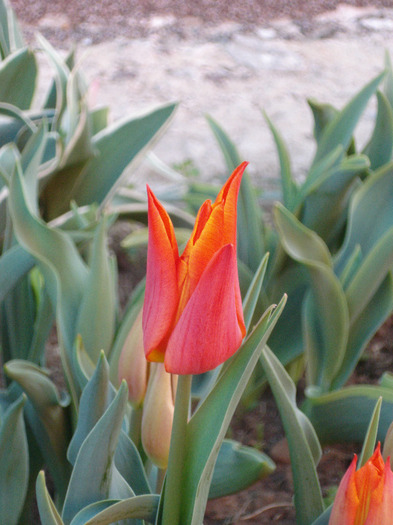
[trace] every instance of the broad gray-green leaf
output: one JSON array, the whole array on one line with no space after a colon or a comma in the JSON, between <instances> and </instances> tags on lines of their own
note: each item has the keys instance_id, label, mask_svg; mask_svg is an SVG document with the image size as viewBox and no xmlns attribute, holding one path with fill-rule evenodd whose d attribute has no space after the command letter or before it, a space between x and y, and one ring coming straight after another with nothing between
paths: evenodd
<instances>
[{"instance_id":1,"label":"broad gray-green leaf","mask_svg":"<svg viewBox=\"0 0 393 525\"><path fill-rule=\"evenodd\" d=\"M259 357L261 350L264 346L280 315L285 304L285 296L271 315L271 308L261 319L253 331L239 350L225 365L213 388L188 423L187 431L184 473L180 513L180 523L187 523L191 525L198 525L202 522L214 467L219 450L235 409L239 401Z\"/></svg>"},{"instance_id":2,"label":"broad gray-green leaf","mask_svg":"<svg viewBox=\"0 0 393 525\"><path fill-rule=\"evenodd\" d=\"M346 351L340 369L337 373L332 383L332 389L337 389L342 387L350 377L366 346L369 341L386 319L390 316L393 309L393 278L390 271L385 279L381 283L377 291L358 317L351 323Z\"/></svg>"},{"instance_id":3,"label":"broad gray-green leaf","mask_svg":"<svg viewBox=\"0 0 393 525\"><path fill-rule=\"evenodd\" d=\"M341 243L342 231L346 221L348 203L353 192L359 184L359 176L367 171L370 164L368 158L363 155L353 155L344 159L341 163L329 170L323 173L315 183L315 187L311 184L308 186L307 193L304 198L303 207L301 214L301 221L304 225L313 230L325 240L329 244L333 244L334 248ZM302 193L309 179L308 178L298 193Z\"/></svg>"},{"instance_id":4,"label":"broad gray-green leaf","mask_svg":"<svg viewBox=\"0 0 393 525\"><path fill-rule=\"evenodd\" d=\"M392 227L393 221L393 206L391 206L391 196L393 193L393 164L389 163L370 175L367 179L356 191L352 196L348 214L348 224L345 237L342 248L336 258L335 265L337 274L340 275L347 261L351 256L356 246L360 246L361 252L364 258L369 253L380 238Z\"/></svg>"},{"instance_id":5,"label":"broad gray-green leaf","mask_svg":"<svg viewBox=\"0 0 393 525\"><path fill-rule=\"evenodd\" d=\"M281 135L270 119L268 117L265 111L263 114L273 136L275 142L280 164L281 172L281 181L283 200L283 205L291 211L294 211L297 191L297 185L293 177L291 169L290 158L284 141Z\"/></svg>"},{"instance_id":6,"label":"broad gray-green leaf","mask_svg":"<svg viewBox=\"0 0 393 525\"><path fill-rule=\"evenodd\" d=\"M29 202L33 209L35 214L38 214L38 194L39 172L39 168L42 162L47 140L47 130L45 125L41 124L35 133L31 136L23 150L21 158L21 166L23 171L26 190L30 196Z\"/></svg>"},{"instance_id":7,"label":"broad gray-green leaf","mask_svg":"<svg viewBox=\"0 0 393 525\"><path fill-rule=\"evenodd\" d=\"M378 289L390 270L393 268L393 226L382 236L377 240L372 250L367 255L345 291L351 323L355 322L357 318L366 307Z\"/></svg>"},{"instance_id":8,"label":"broad gray-green leaf","mask_svg":"<svg viewBox=\"0 0 393 525\"><path fill-rule=\"evenodd\" d=\"M267 455L251 447L246 447L235 441L231 440L224 440L220 449L215 466L209 493L209 499L218 498L244 490L252 484L272 473L275 469L275 464Z\"/></svg>"},{"instance_id":9,"label":"broad gray-green leaf","mask_svg":"<svg viewBox=\"0 0 393 525\"><path fill-rule=\"evenodd\" d=\"M290 256L300 263L305 265L310 274L312 295L308 295L303 312L304 339L309 363L308 376L312 384L317 384L324 389L328 389L344 358L349 328L348 310L344 293L340 283L333 271L330 254L326 246L317 234L304 226L282 206L278 205L275 209L275 219L282 243ZM330 328L334 326L334 331Z\"/></svg>"},{"instance_id":10,"label":"broad gray-green leaf","mask_svg":"<svg viewBox=\"0 0 393 525\"><path fill-rule=\"evenodd\" d=\"M36 258L40 265L52 303L56 308L60 339L68 353L64 355L63 365L68 379L72 397L76 400L77 395L73 382L71 370L70 356L76 335L75 330L80 303L85 286L88 270L71 239L67 234L57 229L52 228L42 221L33 213L34 205L28 201L30 197L27 192L21 175L18 170L11 179L9 201L10 209L16 236L23 248Z\"/></svg>"},{"instance_id":11,"label":"broad gray-green leaf","mask_svg":"<svg viewBox=\"0 0 393 525\"><path fill-rule=\"evenodd\" d=\"M159 495L140 495L120 501L114 500L107 500L92 504L80 511L72 521L71 525L110 525L115 522L127 519L135 519L147 521L149 523L155 523L159 500Z\"/></svg>"},{"instance_id":12,"label":"broad gray-green leaf","mask_svg":"<svg viewBox=\"0 0 393 525\"><path fill-rule=\"evenodd\" d=\"M102 204L111 198L123 180L122 176L125 169L142 154L162 130L164 125L172 115L175 108L175 104L170 104L139 118L127 119L106 128L93 137L92 142L96 155L80 169L70 172L59 181L54 182L51 186L51 197L48 210L49 218L69 210L71 200L76 201L79 206L95 202Z\"/></svg>"},{"instance_id":13,"label":"broad gray-green leaf","mask_svg":"<svg viewBox=\"0 0 393 525\"><path fill-rule=\"evenodd\" d=\"M37 503L40 517L42 525L64 525L64 524L57 510L55 505L52 500L46 486L45 479L45 475L42 470L37 477L36 485L36 489Z\"/></svg>"},{"instance_id":14,"label":"broad gray-green leaf","mask_svg":"<svg viewBox=\"0 0 393 525\"><path fill-rule=\"evenodd\" d=\"M314 136L317 142L319 142L324 130L329 123L335 118L339 111L331 105L324 103L320 103L313 99L308 99L308 103L312 111L314 119Z\"/></svg>"},{"instance_id":15,"label":"broad gray-green leaf","mask_svg":"<svg viewBox=\"0 0 393 525\"><path fill-rule=\"evenodd\" d=\"M151 494L151 489L145 472L143 463L139 454L138 450L133 442L123 430L120 433L119 441L116 449L115 458L115 463L120 473L132 489L136 495Z\"/></svg>"},{"instance_id":16,"label":"broad gray-green leaf","mask_svg":"<svg viewBox=\"0 0 393 525\"><path fill-rule=\"evenodd\" d=\"M115 328L116 303L114 278L111 258L107 246L107 222L104 217L100 222L95 234L91 253L90 270L85 286L84 293L81 302L75 332L81 335L84 347L93 363L96 363L102 349L108 355L112 344Z\"/></svg>"},{"instance_id":17,"label":"broad gray-green leaf","mask_svg":"<svg viewBox=\"0 0 393 525\"><path fill-rule=\"evenodd\" d=\"M364 149L364 153L369 157L371 165L371 169L375 170L387 163L391 160L393 147L393 109L388 99L382 92L377 91L378 109L374 131L369 142Z\"/></svg>"},{"instance_id":18,"label":"broad gray-green leaf","mask_svg":"<svg viewBox=\"0 0 393 525\"><path fill-rule=\"evenodd\" d=\"M67 457L71 464L74 465L81 446L88 435L102 416L108 407L109 403L113 401L113 394L110 386L108 364L102 352L94 373L83 390L80 398L78 422L67 452Z\"/></svg>"},{"instance_id":19,"label":"broad gray-green leaf","mask_svg":"<svg viewBox=\"0 0 393 525\"><path fill-rule=\"evenodd\" d=\"M11 525L16 525L23 507L27 490L29 472L27 440L23 415L23 409L26 399L22 394L3 414L0 409L0 519L0 523Z\"/></svg>"},{"instance_id":20,"label":"broad gray-green leaf","mask_svg":"<svg viewBox=\"0 0 393 525\"><path fill-rule=\"evenodd\" d=\"M0 101L16 106L20 109L27 109L30 107L35 90L37 77L37 65L35 55L32 50L25 48L17 51L10 55L0 63Z\"/></svg>"},{"instance_id":21,"label":"broad gray-green leaf","mask_svg":"<svg viewBox=\"0 0 393 525\"><path fill-rule=\"evenodd\" d=\"M321 447L314 429L308 418L296 406L296 389L293 382L277 358L266 346L262 351L261 361L278 407L288 443L291 461L291 465L294 481L294 493L297 521L303 525L308 525L320 515L324 508L321 490L318 479L316 468L322 453Z\"/></svg>"},{"instance_id":22,"label":"broad gray-green leaf","mask_svg":"<svg viewBox=\"0 0 393 525\"><path fill-rule=\"evenodd\" d=\"M62 518L66 525L70 524L75 515L89 504L110 498L121 499L133 496L133 492L114 465L114 456L120 432L127 403L127 387L123 381L115 398L83 442L79 450L74 466L68 488L62 514Z\"/></svg>"},{"instance_id":23,"label":"broad gray-green leaf","mask_svg":"<svg viewBox=\"0 0 393 525\"><path fill-rule=\"evenodd\" d=\"M381 395L383 400L380 417L377 439L383 441L392 419L393 405L393 390L382 386L359 385L346 387L334 392L323 394L317 389L309 387L306 391L306 400L301 407L310 420L314 427L320 440L324 444L338 442L363 442L377 400Z\"/></svg>"},{"instance_id":24,"label":"broad gray-green leaf","mask_svg":"<svg viewBox=\"0 0 393 525\"><path fill-rule=\"evenodd\" d=\"M367 84L329 123L324 130L318 145L313 164L317 162L332 150L341 144L345 151L350 142L354 130L362 113L364 110L370 98L375 92L378 86L384 77L385 73L384 71Z\"/></svg>"},{"instance_id":25,"label":"broad gray-green leaf","mask_svg":"<svg viewBox=\"0 0 393 525\"><path fill-rule=\"evenodd\" d=\"M66 106L66 88L70 72L66 62L62 59L58 53L48 41L38 32L37 37L38 42L42 48L55 70L56 98L56 106L55 119L53 123L53 128L57 130L58 121L61 117ZM49 106L45 105L46 109Z\"/></svg>"},{"instance_id":26,"label":"broad gray-green leaf","mask_svg":"<svg viewBox=\"0 0 393 525\"><path fill-rule=\"evenodd\" d=\"M60 400L56 387L49 378L50 374L31 362L19 360L8 361L4 368L7 376L17 382L29 398L25 408L26 415L30 426L53 477L60 497L64 496L70 473L70 467L65 454L69 440L69 421L66 407L69 403L69 399Z\"/></svg>"},{"instance_id":27,"label":"broad gray-green leaf","mask_svg":"<svg viewBox=\"0 0 393 525\"><path fill-rule=\"evenodd\" d=\"M386 75L384 81L384 93L389 101L389 103L393 109L393 71L391 59L389 51L386 48L385 53L385 61L384 59L385 65Z\"/></svg>"},{"instance_id":28,"label":"broad gray-green leaf","mask_svg":"<svg viewBox=\"0 0 393 525\"><path fill-rule=\"evenodd\" d=\"M274 210L274 217L276 225L280 235L280 239L285 249L292 258L301 261L311 261L332 267L332 262L329 250L321 238L314 232L307 228L298 221L294 215L289 212L286 208L279 203L277 203Z\"/></svg>"},{"instance_id":29,"label":"broad gray-green leaf","mask_svg":"<svg viewBox=\"0 0 393 525\"><path fill-rule=\"evenodd\" d=\"M2 52L1 54L3 58L20 48L25 46L23 35L14 12L8 0L2 0L1 4L0 20L2 37L0 40Z\"/></svg>"}]
</instances>

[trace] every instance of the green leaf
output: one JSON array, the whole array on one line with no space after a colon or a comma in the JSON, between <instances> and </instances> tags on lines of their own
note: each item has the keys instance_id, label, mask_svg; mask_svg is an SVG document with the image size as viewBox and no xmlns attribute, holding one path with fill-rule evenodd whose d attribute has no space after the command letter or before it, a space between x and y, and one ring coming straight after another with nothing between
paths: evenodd
<instances>
[{"instance_id":1,"label":"green leaf","mask_svg":"<svg viewBox=\"0 0 393 525\"><path fill-rule=\"evenodd\" d=\"M344 293L340 283L333 271L330 253L320 237L314 232L302 225L293 215L280 205L276 205L274 216L281 240L289 255L297 261L306 266L310 276L312 293L307 296L303 312L303 331L308 363L308 378L311 384L319 385L324 389L328 389L344 358L348 336L349 326L348 311Z\"/></svg>"},{"instance_id":2,"label":"green leaf","mask_svg":"<svg viewBox=\"0 0 393 525\"><path fill-rule=\"evenodd\" d=\"M332 389L341 388L349 378L360 358L368 342L390 315L393 310L393 278L390 271L385 279L381 283L377 291L357 318L351 323L349 333L346 351L341 366L332 383Z\"/></svg>"},{"instance_id":3,"label":"green leaf","mask_svg":"<svg viewBox=\"0 0 393 525\"><path fill-rule=\"evenodd\" d=\"M87 436L80 447L73 469L62 513L62 518L66 525L70 524L75 515L87 505L109 498L120 499L131 497L134 493L116 468L114 462L114 456L123 421L124 414L127 404L127 387L123 381L116 396L105 412Z\"/></svg>"},{"instance_id":4,"label":"green leaf","mask_svg":"<svg viewBox=\"0 0 393 525\"><path fill-rule=\"evenodd\" d=\"M285 296L271 315L271 307L261 319L253 331L236 354L225 364L213 388L194 414L188 424L187 431L183 487L181 498L181 512L180 523L186 523L190 525L198 525L202 522L215 462L224 437L234 412L259 357L260 352L263 347L284 307L285 301Z\"/></svg>"},{"instance_id":5,"label":"green leaf","mask_svg":"<svg viewBox=\"0 0 393 525\"><path fill-rule=\"evenodd\" d=\"M22 395L13 403L8 408L3 414L0 408L0 519L0 523L11 525L17 525L23 507L27 491L29 470L28 457L28 450L25 426L23 416L23 408L25 404L26 398Z\"/></svg>"},{"instance_id":6,"label":"green leaf","mask_svg":"<svg viewBox=\"0 0 393 525\"><path fill-rule=\"evenodd\" d=\"M238 244L237 249L240 260L246 264L251 270L256 271L265 252L263 237L262 220L260 208L257 200L255 190L247 173L245 171L241 185L238 200L237 214ZM212 117L206 116L209 126L213 132L222 152L229 171L231 172L241 163L241 159L233 143L224 131Z\"/></svg>"},{"instance_id":7,"label":"green leaf","mask_svg":"<svg viewBox=\"0 0 393 525\"><path fill-rule=\"evenodd\" d=\"M114 338L115 325L116 303L114 278L111 258L107 246L107 222L104 217L100 222L95 234L92 249L89 275L86 282L83 296L81 301L76 328L76 333L80 334L85 349L93 363L97 362L101 349L108 355ZM93 324L95 328L92 330Z\"/></svg>"},{"instance_id":8,"label":"green leaf","mask_svg":"<svg viewBox=\"0 0 393 525\"><path fill-rule=\"evenodd\" d=\"M283 205L291 211L294 211L296 195L297 193L297 185L292 175L289 155L285 144L281 135L268 117L264 111L263 116L267 122L274 139L278 153L281 171L281 181L283 200Z\"/></svg>"},{"instance_id":9,"label":"green leaf","mask_svg":"<svg viewBox=\"0 0 393 525\"><path fill-rule=\"evenodd\" d=\"M67 452L67 457L71 464L74 465L80 448L88 435L103 415L114 398L114 394L110 387L108 364L102 351L94 373L83 390L80 398L78 422Z\"/></svg>"},{"instance_id":10,"label":"green leaf","mask_svg":"<svg viewBox=\"0 0 393 525\"><path fill-rule=\"evenodd\" d=\"M393 70L390 55L388 50L385 50L385 65L386 75L384 81L384 92L392 108L393 108Z\"/></svg>"},{"instance_id":11,"label":"green leaf","mask_svg":"<svg viewBox=\"0 0 393 525\"><path fill-rule=\"evenodd\" d=\"M35 364L20 360L14 360L8 362L4 367L7 376L17 382L27 395L28 399L25 409L27 419L42 453L45 459L55 483L60 499L64 496L67 486L70 473L70 466L66 458L66 451L69 440L69 421L66 407L69 403L69 399L60 400L55 386L49 378L49 374Z\"/></svg>"},{"instance_id":12,"label":"green leaf","mask_svg":"<svg viewBox=\"0 0 393 525\"><path fill-rule=\"evenodd\" d=\"M14 12L9 3L8 0L2 0L0 4L0 55L2 59L5 58L9 54L24 46L23 36Z\"/></svg>"},{"instance_id":13,"label":"green leaf","mask_svg":"<svg viewBox=\"0 0 393 525\"><path fill-rule=\"evenodd\" d=\"M328 525L329 523L330 516L332 509L332 505L326 509L313 523L312 521L312 525Z\"/></svg>"},{"instance_id":14,"label":"green leaf","mask_svg":"<svg viewBox=\"0 0 393 525\"><path fill-rule=\"evenodd\" d=\"M335 264L337 274L340 275L343 268L357 246L360 246L361 252L364 258L370 252L381 237L392 227L393 221L393 210L390 197L393 191L393 164L391 163L371 174L363 184L356 191L353 195L350 205L348 215L348 226L342 248L336 257Z\"/></svg>"},{"instance_id":15,"label":"green leaf","mask_svg":"<svg viewBox=\"0 0 393 525\"><path fill-rule=\"evenodd\" d=\"M60 56L50 43L38 32L37 37L38 42L42 48L55 70L56 97L55 118L53 124L53 129L57 129L58 125L58 121L61 117L66 106L66 88L70 72L66 63ZM49 94L45 108L52 108L52 104L47 104L52 95Z\"/></svg>"},{"instance_id":16,"label":"green leaf","mask_svg":"<svg viewBox=\"0 0 393 525\"><path fill-rule=\"evenodd\" d=\"M44 223L33 213L34 203L30 203L30 198L21 175L18 169L11 180L9 201L10 209L16 236L21 245L36 258L40 265L52 303L56 309L60 340L68 352L63 355L63 364L71 392L72 398L76 401L77 395L72 377L70 356L76 335L75 330L79 308L88 273L88 269L78 253L75 246L67 234Z\"/></svg>"},{"instance_id":17,"label":"green leaf","mask_svg":"<svg viewBox=\"0 0 393 525\"><path fill-rule=\"evenodd\" d=\"M314 164L339 145L341 145L345 151L348 147L354 130L362 113L364 110L371 96L374 94L385 75L384 71L366 85L329 123L324 130L318 145L313 164Z\"/></svg>"},{"instance_id":18,"label":"green leaf","mask_svg":"<svg viewBox=\"0 0 393 525\"><path fill-rule=\"evenodd\" d=\"M308 103L312 111L314 119L314 137L318 143L326 127L338 114L338 110L331 105L324 103L320 103L313 99L308 99Z\"/></svg>"},{"instance_id":19,"label":"green leaf","mask_svg":"<svg viewBox=\"0 0 393 525\"><path fill-rule=\"evenodd\" d=\"M232 172L242 161L236 147L229 137L221 127L210 115L206 115L206 119L212 131L224 157L225 162L228 168L228 170Z\"/></svg>"},{"instance_id":20,"label":"green leaf","mask_svg":"<svg viewBox=\"0 0 393 525\"><path fill-rule=\"evenodd\" d=\"M124 120L106 128L92 138L92 144L97 154L85 164L72 172L68 171L59 181L58 176L50 187L50 202L48 202L48 213L50 218L68 211L71 201L75 200L79 206L96 202L103 205L110 200L124 179L123 171L152 145L153 139L158 139L158 133L168 121L176 107L173 103L138 118Z\"/></svg>"},{"instance_id":21,"label":"green leaf","mask_svg":"<svg viewBox=\"0 0 393 525\"><path fill-rule=\"evenodd\" d=\"M120 434L119 440L115 455L115 464L121 474L136 495L151 494L151 489L145 473L144 466L136 446L126 433L122 430Z\"/></svg>"},{"instance_id":22,"label":"green leaf","mask_svg":"<svg viewBox=\"0 0 393 525\"><path fill-rule=\"evenodd\" d=\"M307 185L307 194L304 199L301 217L301 221L304 225L313 230L335 249L341 244L342 232L346 222L348 205L351 196L359 183L359 176L367 171L370 164L368 158L363 155L353 155L343 159L342 162L323 173L313 184L308 184L309 177L299 191L299 195L304 193L302 192Z\"/></svg>"},{"instance_id":23,"label":"green leaf","mask_svg":"<svg viewBox=\"0 0 393 525\"><path fill-rule=\"evenodd\" d=\"M393 390L382 386L360 385L362 386L349 386L333 392L323 394L317 389L310 387L306 389L306 400L301 408L309 418L315 429L322 443L347 442L363 442L377 399L382 396L383 400L381 410L377 439L383 441L392 419L393 403Z\"/></svg>"},{"instance_id":24,"label":"green leaf","mask_svg":"<svg viewBox=\"0 0 393 525\"><path fill-rule=\"evenodd\" d=\"M52 500L46 487L45 479L45 475L42 470L37 477L36 486L37 503L41 521L42 525L64 525L64 524L57 510L55 505Z\"/></svg>"},{"instance_id":25,"label":"green leaf","mask_svg":"<svg viewBox=\"0 0 393 525\"><path fill-rule=\"evenodd\" d=\"M393 226L377 241L374 248L367 255L346 290L345 294L347 299L348 307L351 322L352 324L366 307L378 290L390 270L393 266Z\"/></svg>"},{"instance_id":26,"label":"green leaf","mask_svg":"<svg viewBox=\"0 0 393 525\"><path fill-rule=\"evenodd\" d=\"M237 442L232 440L224 440L220 449L215 466L209 494L209 499L221 497L238 492L248 487L252 484L270 474L275 470L275 464L267 455L251 447L244 446Z\"/></svg>"},{"instance_id":27,"label":"green leaf","mask_svg":"<svg viewBox=\"0 0 393 525\"><path fill-rule=\"evenodd\" d=\"M290 256L295 259L303 262L310 261L332 267L332 262L329 250L321 238L314 232L303 225L283 206L279 203L277 203L274 210L274 217L276 225L280 235L280 239L285 249Z\"/></svg>"},{"instance_id":28,"label":"green leaf","mask_svg":"<svg viewBox=\"0 0 393 525\"><path fill-rule=\"evenodd\" d=\"M16 51L0 63L0 101L6 103L16 106L20 109L29 109L36 88L37 72L37 66L35 56L32 50L26 48Z\"/></svg>"},{"instance_id":29,"label":"green leaf","mask_svg":"<svg viewBox=\"0 0 393 525\"><path fill-rule=\"evenodd\" d=\"M371 165L371 169L375 170L387 163L391 160L393 148L393 109L384 93L377 91L378 109L376 121L373 133L371 139L364 149L364 153L369 157Z\"/></svg>"},{"instance_id":30,"label":"green leaf","mask_svg":"<svg viewBox=\"0 0 393 525\"><path fill-rule=\"evenodd\" d=\"M307 416L296 407L296 389L293 382L279 361L266 346L262 351L261 361L278 407L288 442L292 472L294 480L294 493L297 521L302 525L308 525L320 515L324 508L321 490L316 470L316 466L319 461L322 451L315 431Z\"/></svg>"},{"instance_id":31,"label":"green leaf","mask_svg":"<svg viewBox=\"0 0 393 525\"><path fill-rule=\"evenodd\" d=\"M382 403L382 397L379 397L374 409L367 431L363 444L362 450L358 460L357 469L361 468L368 460L372 455L375 448L376 440L378 429L380 414Z\"/></svg>"},{"instance_id":32,"label":"green leaf","mask_svg":"<svg viewBox=\"0 0 393 525\"><path fill-rule=\"evenodd\" d=\"M251 323L255 310L256 305L261 291L263 280L265 275L269 257L267 253L263 258L257 270L249 287L246 295L243 302L243 310L245 323L247 331L249 330Z\"/></svg>"},{"instance_id":33,"label":"green leaf","mask_svg":"<svg viewBox=\"0 0 393 525\"><path fill-rule=\"evenodd\" d=\"M71 525L110 525L115 522L127 519L138 519L143 520L154 524L158 507L159 499L159 495L140 495L120 501L112 500L101 501L90 505L79 512L72 521Z\"/></svg>"}]
</instances>

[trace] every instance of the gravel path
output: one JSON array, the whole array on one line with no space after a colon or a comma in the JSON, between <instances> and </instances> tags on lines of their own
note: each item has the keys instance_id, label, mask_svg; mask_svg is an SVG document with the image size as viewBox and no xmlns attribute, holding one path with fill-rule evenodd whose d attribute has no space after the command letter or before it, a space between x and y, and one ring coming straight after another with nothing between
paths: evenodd
<instances>
[{"instance_id":1,"label":"gravel path","mask_svg":"<svg viewBox=\"0 0 393 525\"><path fill-rule=\"evenodd\" d=\"M66 51L76 41L82 69L94 87L93 91L95 103L109 105L113 118L120 118L127 114L139 113L170 101L180 101L179 108L169 128L154 151L169 165L191 159L206 180L225 170L223 161L204 117L207 112L222 124L239 148L242 158L250 161L250 169L262 187L278 173L278 164L272 139L260 109L265 109L284 137L290 151L294 172L300 177L305 173L313 154L312 119L306 100L312 98L341 107L367 82L382 69L385 48L393 52L393 0L359 1L338 5L336 0L288 1L278 0L231 2L224 0L181 1L177 0L82 1L38 0L31 2L12 0L28 39L32 40L37 29L57 47ZM358 133L360 142L365 141L375 115L374 106L370 104ZM46 64L43 71L43 82L51 72Z\"/></svg>"}]
</instances>

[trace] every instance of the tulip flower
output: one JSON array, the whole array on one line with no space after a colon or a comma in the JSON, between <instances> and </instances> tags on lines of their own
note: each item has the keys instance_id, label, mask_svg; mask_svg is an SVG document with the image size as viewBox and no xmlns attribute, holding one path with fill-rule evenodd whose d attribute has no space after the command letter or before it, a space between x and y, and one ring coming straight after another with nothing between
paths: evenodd
<instances>
[{"instance_id":1,"label":"tulip flower","mask_svg":"<svg viewBox=\"0 0 393 525\"><path fill-rule=\"evenodd\" d=\"M380 451L379 443L372 456L363 467L356 471L356 465L357 459L356 454L341 482L336 496L328 525L388 525L392 524L393 508L393 474L390 467L390 458L384 463Z\"/></svg>"},{"instance_id":2,"label":"tulip flower","mask_svg":"<svg viewBox=\"0 0 393 525\"><path fill-rule=\"evenodd\" d=\"M244 323L237 269L236 241L237 199L242 176L247 163L243 163L233 173L221 190L213 204L208 200L200 207L192 234L181 256L179 254L173 226L168 214L148 187L148 217L149 233L145 299L143 313L143 328L145 353L147 361L164 362L166 371L176 374L199 374L215 368L234 354L239 347L246 332Z\"/></svg>"}]
</instances>

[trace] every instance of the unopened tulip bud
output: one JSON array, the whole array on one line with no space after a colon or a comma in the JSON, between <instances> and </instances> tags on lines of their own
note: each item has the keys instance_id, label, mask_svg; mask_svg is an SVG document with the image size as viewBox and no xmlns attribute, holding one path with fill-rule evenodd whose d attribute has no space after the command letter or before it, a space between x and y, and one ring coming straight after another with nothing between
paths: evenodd
<instances>
[{"instance_id":1,"label":"unopened tulip bud","mask_svg":"<svg viewBox=\"0 0 393 525\"><path fill-rule=\"evenodd\" d=\"M328 525L388 525L392 524L393 508L393 474L391 470L389 457L385 464L380 452L379 443L373 455L360 470L356 470L356 454L341 482L338 489Z\"/></svg>"},{"instance_id":2,"label":"unopened tulip bud","mask_svg":"<svg viewBox=\"0 0 393 525\"><path fill-rule=\"evenodd\" d=\"M148 369L149 365L145 358L143 342L142 319L142 311L140 311L124 343L119 360L118 372L119 380L126 380L129 391L129 400L135 408L139 407L142 403L146 393L148 373Z\"/></svg>"},{"instance_id":3,"label":"unopened tulip bud","mask_svg":"<svg viewBox=\"0 0 393 525\"><path fill-rule=\"evenodd\" d=\"M175 377L165 371L164 363L151 363L150 375L143 409L141 434L143 447L146 453L152 462L161 469L167 469L174 411L174 381Z\"/></svg>"}]
</instances>

